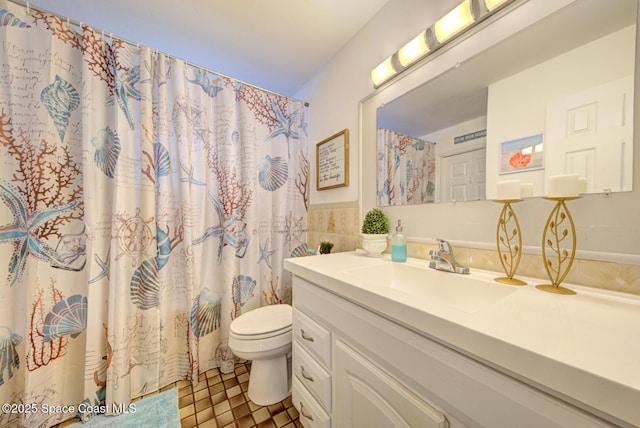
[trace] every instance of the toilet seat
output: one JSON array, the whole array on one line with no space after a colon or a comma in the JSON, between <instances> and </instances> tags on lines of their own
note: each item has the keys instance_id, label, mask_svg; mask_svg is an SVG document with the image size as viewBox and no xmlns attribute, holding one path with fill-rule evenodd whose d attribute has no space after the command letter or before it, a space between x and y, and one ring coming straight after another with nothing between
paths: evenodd
<instances>
[{"instance_id":1,"label":"toilet seat","mask_svg":"<svg viewBox=\"0 0 640 428\"><path fill-rule=\"evenodd\" d=\"M265 339L290 333L292 329L292 309L290 305L282 304L276 304L257 308L246 313L233 320L230 326L230 335L239 340L256 340Z\"/></svg>"}]
</instances>

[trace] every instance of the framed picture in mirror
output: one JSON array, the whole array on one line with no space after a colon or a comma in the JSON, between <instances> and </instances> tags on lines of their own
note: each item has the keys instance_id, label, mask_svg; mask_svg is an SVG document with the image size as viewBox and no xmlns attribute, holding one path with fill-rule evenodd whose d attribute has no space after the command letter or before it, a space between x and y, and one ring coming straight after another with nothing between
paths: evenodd
<instances>
[{"instance_id":1,"label":"framed picture in mirror","mask_svg":"<svg viewBox=\"0 0 640 428\"><path fill-rule=\"evenodd\" d=\"M543 134L534 135L505 142L500 144L500 174L506 174L540 169L544 168Z\"/></svg>"}]
</instances>

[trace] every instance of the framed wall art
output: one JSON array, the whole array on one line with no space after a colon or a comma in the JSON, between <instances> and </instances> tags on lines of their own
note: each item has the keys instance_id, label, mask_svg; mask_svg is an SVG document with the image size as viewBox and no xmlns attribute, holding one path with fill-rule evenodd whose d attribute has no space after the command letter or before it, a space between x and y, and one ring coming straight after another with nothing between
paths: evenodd
<instances>
[{"instance_id":1,"label":"framed wall art","mask_svg":"<svg viewBox=\"0 0 640 428\"><path fill-rule=\"evenodd\" d=\"M347 186L349 181L349 173L348 166L349 162L348 155L348 128L339 132L316 144L316 188L318 191Z\"/></svg>"}]
</instances>

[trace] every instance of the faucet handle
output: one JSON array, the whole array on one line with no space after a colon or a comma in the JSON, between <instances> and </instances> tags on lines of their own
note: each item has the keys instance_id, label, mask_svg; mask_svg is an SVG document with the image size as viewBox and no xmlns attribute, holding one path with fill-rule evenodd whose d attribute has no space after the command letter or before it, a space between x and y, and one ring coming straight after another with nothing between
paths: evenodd
<instances>
[{"instance_id":1,"label":"faucet handle","mask_svg":"<svg viewBox=\"0 0 640 428\"><path fill-rule=\"evenodd\" d=\"M443 239L437 238L436 239L439 244L439 251L443 253L451 254L452 253L451 248L451 246L449 242Z\"/></svg>"}]
</instances>

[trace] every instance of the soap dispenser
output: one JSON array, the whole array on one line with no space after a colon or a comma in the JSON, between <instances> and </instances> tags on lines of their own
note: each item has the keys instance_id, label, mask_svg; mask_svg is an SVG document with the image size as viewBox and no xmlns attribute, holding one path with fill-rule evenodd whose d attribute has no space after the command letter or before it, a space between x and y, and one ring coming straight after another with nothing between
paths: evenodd
<instances>
[{"instance_id":1,"label":"soap dispenser","mask_svg":"<svg viewBox=\"0 0 640 428\"><path fill-rule=\"evenodd\" d=\"M396 227L396 232L392 236L391 240L392 246L391 255L392 261L397 262L405 262L407 259L407 244L406 237L403 233L403 229L401 225L401 220L398 220L398 224Z\"/></svg>"}]
</instances>

